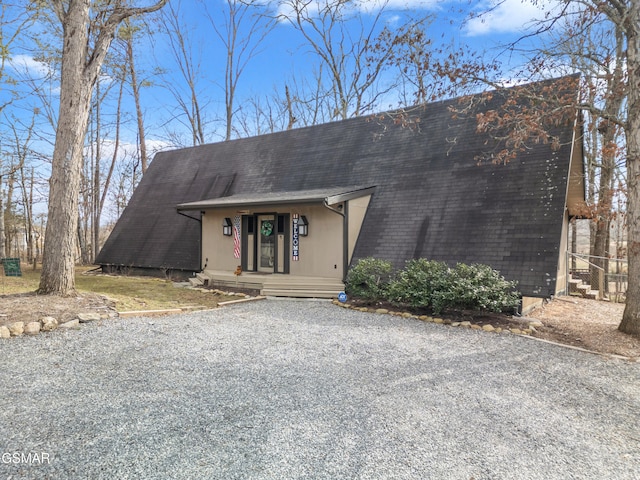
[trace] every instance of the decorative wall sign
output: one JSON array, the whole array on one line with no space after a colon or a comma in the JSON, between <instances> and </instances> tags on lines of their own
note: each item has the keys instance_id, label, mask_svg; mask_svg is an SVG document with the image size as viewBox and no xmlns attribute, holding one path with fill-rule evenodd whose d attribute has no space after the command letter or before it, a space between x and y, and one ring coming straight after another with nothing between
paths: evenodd
<instances>
[{"instance_id":1,"label":"decorative wall sign","mask_svg":"<svg viewBox=\"0 0 640 480\"><path fill-rule=\"evenodd\" d=\"M292 257L293 261L299 261L299 229L298 231L299 214L295 213L292 216L292 221L293 225L292 232Z\"/></svg>"}]
</instances>

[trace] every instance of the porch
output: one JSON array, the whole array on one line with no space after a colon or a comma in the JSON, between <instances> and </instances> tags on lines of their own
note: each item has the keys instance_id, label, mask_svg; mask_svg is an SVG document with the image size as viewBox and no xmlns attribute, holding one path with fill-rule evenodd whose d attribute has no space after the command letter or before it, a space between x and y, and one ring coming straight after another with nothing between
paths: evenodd
<instances>
[{"instance_id":1,"label":"porch","mask_svg":"<svg viewBox=\"0 0 640 480\"><path fill-rule=\"evenodd\" d=\"M207 270L197 274L195 278L191 279L192 284L208 286L225 289L243 289L258 290L261 295L272 296L318 298L336 298L340 292L344 290L344 283L338 279L332 278L277 274L268 274L252 272L243 272L238 276L232 271Z\"/></svg>"}]
</instances>

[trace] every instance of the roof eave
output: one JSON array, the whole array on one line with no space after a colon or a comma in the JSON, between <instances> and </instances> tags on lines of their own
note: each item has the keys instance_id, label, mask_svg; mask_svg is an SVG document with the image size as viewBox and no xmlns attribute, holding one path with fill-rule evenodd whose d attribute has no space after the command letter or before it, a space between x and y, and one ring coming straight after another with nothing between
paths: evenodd
<instances>
[{"instance_id":1,"label":"roof eave","mask_svg":"<svg viewBox=\"0 0 640 480\"><path fill-rule=\"evenodd\" d=\"M306 196L301 192L290 192L290 199L285 196L277 198L264 198L240 199L236 201L231 197L224 197L180 204L176 206L177 211L192 211L210 209L235 208L244 207L254 207L258 206L265 207L279 205L327 203L325 204L332 205L364 196L372 194L375 190L376 186L370 186L344 191L346 192L335 194L323 194L315 196ZM268 197L269 193L264 195ZM228 202L224 200L228 198Z\"/></svg>"}]
</instances>

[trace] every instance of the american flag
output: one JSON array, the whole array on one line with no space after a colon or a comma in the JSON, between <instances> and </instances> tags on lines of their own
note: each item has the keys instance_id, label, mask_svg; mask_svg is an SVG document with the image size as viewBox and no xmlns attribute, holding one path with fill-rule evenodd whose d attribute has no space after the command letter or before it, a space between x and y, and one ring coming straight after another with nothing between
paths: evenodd
<instances>
[{"instance_id":1,"label":"american flag","mask_svg":"<svg viewBox=\"0 0 640 480\"><path fill-rule=\"evenodd\" d=\"M241 219L239 215L234 216L233 225L234 247L234 257L238 260L240 257L240 246L241 244L240 237Z\"/></svg>"}]
</instances>

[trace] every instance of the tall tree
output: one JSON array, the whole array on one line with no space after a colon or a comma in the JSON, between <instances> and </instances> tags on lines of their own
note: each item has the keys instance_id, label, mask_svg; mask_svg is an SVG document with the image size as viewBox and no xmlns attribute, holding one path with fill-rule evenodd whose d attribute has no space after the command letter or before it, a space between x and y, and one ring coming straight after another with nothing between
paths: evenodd
<instances>
[{"instance_id":1,"label":"tall tree","mask_svg":"<svg viewBox=\"0 0 640 480\"><path fill-rule=\"evenodd\" d=\"M82 162L83 142L87 126L89 109L94 86L118 26L127 18L156 11L164 6L168 0L162 0L145 7L133 7L123 0L92 1L88 0L47 0L63 27L60 103L50 182L48 218L45 236L43 266L39 288L39 293L69 295L75 290L75 271L74 258L78 211L78 200Z\"/></svg>"},{"instance_id":2,"label":"tall tree","mask_svg":"<svg viewBox=\"0 0 640 480\"><path fill-rule=\"evenodd\" d=\"M135 105L139 148L142 173L146 172L148 165L148 157L144 124L144 118L141 103L141 88L149 82L142 82L138 80L138 71L136 67L136 59L134 53L134 43L136 35L140 33L141 28L133 24L127 19L119 32L118 37L124 48L125 58L125 62L127 66L133 96ZM118 109L120 109L120 100L118 104Z\"/></svg>"},{"instance_id":3,"label":"tall tree","mask_svg":"<svg viewBox=\"0 0 640 480\"><path fill-rule=\"evenodd\" d=\"M602 103L583 103L577 106L597 118L596 126L601 138L601 154L602 164L599 186L596 232L594 247L595 252L606 252L609 239L610 216L601 213L611 210L613 185L615 181L614 165L620 148L618 144L623 133L626 158L627 213L628 239L627 251L628 261L628 284L625 309L619 328L623 332L640 336L640 186L639 182L640 172L640 3L636 0L575 0L570 2L565 0L554 14L549 16L538 33L546 33L563 21L570 26L565 29L564 36L566 40L587 36L594 25L601 25L601 30L610 32L606 38L612 42L609 53L599 57L598 52L576 50L574 54L587 56L600 63L599 68L606 80Z\"/></svg>"},{"instance_id":4,"label":"tall tree","mask_svg":"<svg viewBox=\"0 0 640 480\"><path fill-rule=\"evenodd\" d=\"M10 250L11 240L7 232L11 230L8 225L13 219L12 213L15 209L15 205L13 205L13 192L15 177L16 173L23 169L29 142L32 132L32 128L28 133L29 139L23 140L19 135L16 129L12 128L14 135L14 142L11 146L11 152L7 157L11 158L11 162L5 167L4 162L5 152L0 147L0 258L4 258L10 254ZM5 195L3 191L3 185L6 183L8 189L5 200Z\"/></svg>"},{"instance_id":5,"label":"tall tree","mask_svg":"<svg viewBox=\"0 0 640 480\"><path fill-rule=\"evenodd\" d=\"M35 22L38 16L36 7L30 3L26 5L18 4L10 1L6 1L0 4L0 86L5 90L7 86L15 83L15 79L11 77L7 71L7 62L10 58L15 44L20 38L23 33L31 24ZM0 113L13 100L13 96L0 99Z\"/></svg>"},{"instance_id":6,"label":"tall tree","mask_svg":"<svg viewBox=\"0 0 640 480\"><path fill-rule=\"evenodd\" d=\"M225 20L221 28L218 24L218 19L210 13L206 1L201 0L213 29L225 48L226 54L224 83L225 103L225 140L231 140L233 131L233 119L236 112L236 91L242 74L250 61L257 53L262 42L274 26L274 22L265 15L260 14L257 8L261 6L258 2L247 2L240 0L226 0L225 11Z\"/></svg>"},{"instance_id":7,"label":"tall tree","mask_svg":"<svg viewBox=\"0 0 640 480\"><path fill-rule=\"evenodd\" d=\"M553 4L553 7L530 36L543 36L555 31L562 23L566 25L557 45L568 45L570 41L589 34L594 25L600 25L603 30L613 32L608 36L614 43L611 53L602 57L608 70L604 101L599 103L575 102L573 108L585 111L597 118L596 127L601 137L601 152L605 173L600 186L604 194L597 200L608 210L610 202L609 191L616 176L610 176L608 169L616 154L618 134L624 132L626 156L627 217L628 233L628 286L624 314L618 329L626 333L640 335L640 23L640 3L636 0L566 0ZM453 77L477 79L485 74L487 66L478 63L469 68L442 69ZM548 61L538 59L532 67L534 72L546 71L550 66ZM533 133L540 130L540 124L530 122L526 129ZM594 59L599 56L590 51L577 51L573 54L590 56ZM546 101L544 107L552 110L553 106ZM508 51L516 51L516 44L512 44ZM607 244L603 234L600 244ZM485 129L490 122L479 125ZM608 226L603 221L602 232ZM487 122L488 118L481 118L480 122ZM500 116L494 113L494 121ZM573 45L584 45L581 41Z\"/></svg>"},{"instance_id":8,"label":"tall tree","mask_svg":"<svg viewBox=\"0 0 640 480\"><path fill-rule=\"evenodd\" d=\"M613 200L617 189L615 183L616 172L620 167L620 159L623 155L623 130L620 124L610 119L624 119L624 109L626 84L624 35L620 27L608 21L602 16L595 18L577 30L575 24L577 19L569 17L561 21L551 32L547 48L543 47L531 62L535 66L544 65L553 72L568 69L580 72L582 76L582 104L584 123L584 139L587 170L587 201L590 208L591 224L591 280L593 289L605 288L603 293L608 293L608 280L601 285L599 279L608 269L608 264L611 222L615 214Z\"/></svg>"},{"instance_id":9,"label":"tall tree","mask_svg":"<svg viewBox=\"0 0 640 480\"><path fill-rule=\"evenodd\" d=\"M628 274L629 278L626 303L622 321L619 328L623 332L640 336L640 146L640 2L636 1L609 0L592 2L589 6L603 12L609 20L621 29L624 34L620 40L626 48L627 81L626 98L626 118L622 125L625 132L627 157L626 161L627 181L628 263Z\"/></svg>"},{"instance_id":10,"label":"tall tree","mask_svg":"<svg viewBox=\"0 0 640 480\"><path fill-rule=\"evenodd\" d=\"M376 9L365 15L357 13L359 8L364 7L364 3L353 0L323 0L319 1L297 0L281 1L281 19L297 29L304 39L305 45L319 61L316 72L324 82L325 98L330 99L330 119L342 119L362 115L375 109L380 98L393 89L394 83L382 83L383 74L390 63L396 43L387 41L387 48L381 49L376 47L394 34L388 28L381 26L383 15L389 1L376 2Z\"/></svg>"},{"instance_id":11,"label":"tall tree","mask_svg":"<svg viewBox=\"0 0 640 480\"><path fill-rule=\"evenodd\" d=\"M189 29L186 22L182 18L180 12L181 1L171 3L163 13L161 23L161 27L165 34L168 41L170 52L177 67L177 72L172 72L171 78L167 78L165 85L178 104L177 112L174 118L186 124L191 136L191 146L199 145L206 142L206 122L204 108L206 101L199 88L199 82L202 78L200 60L190 38ZM183 78L184 85L179 84L176 73ZM174 143L181 144L176 136Z\"/></svg>"}]
</instances>

